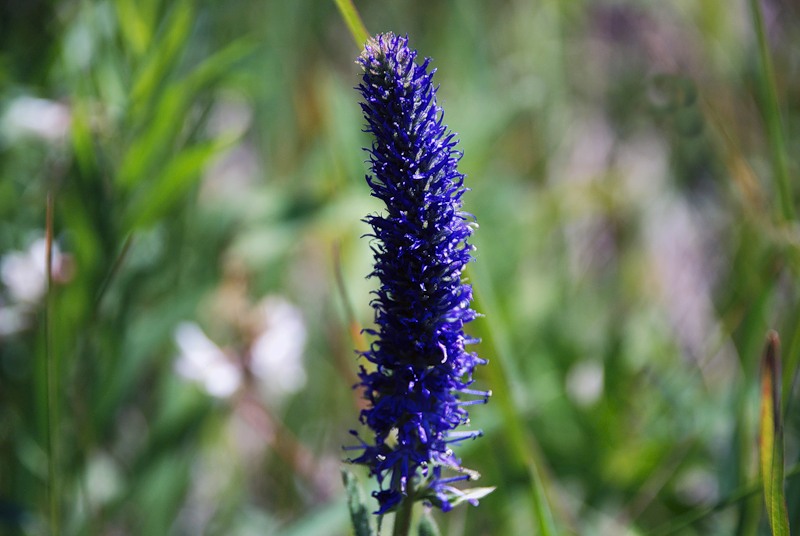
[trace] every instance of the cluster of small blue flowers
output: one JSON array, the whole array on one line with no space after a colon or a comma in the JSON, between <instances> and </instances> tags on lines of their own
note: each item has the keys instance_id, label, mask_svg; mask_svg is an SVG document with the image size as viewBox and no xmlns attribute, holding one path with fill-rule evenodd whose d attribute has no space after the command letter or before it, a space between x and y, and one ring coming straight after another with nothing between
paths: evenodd
<instances>
[{"instance_id":1,"label":"cluster of small blue flowers","mask_svg":"<svg viewBox=\"0 0 800 536\"><path fill-rule=\"evenodd\" d=\"M470 478L471 472L463 469L451 449L452 444L480 435L479 431L453 431L468 422L467 405L486 402L490 393L471 389L473 368L487 362L464 348L477 341L464 334L464 325L478 316L470 307L472 287L461 282L461 273L471 258L472 246L466 242L473 229L470 216L460 211L464 176L456 168L461 155L456 149L455 135L443 124L432 79L435 69L428 72L429 59L417 65L415 51L408 48L408 38L387 33L371 38L357 62L363 69L363 78L358 88L363 97L361 106L374 142L369 152L372 175L366 178L374 196L386 203L386 215L370 215L364 220L371 225L375 266L372 274L381 280L373 302L378 330L367 330L376 340L363 355L374 367L361 367L359 375L368 405L359 418L374 432L374 442L351 448L364 451L351 462L368 465L382 488L375 495L380 504L379 515L391 510L404 498L417 475L420 489L413 492L446 511L453 507L449 499L459 492L449 484ZM442 468L455 469L456 476L443 478Z\"/></svg>"}]
</instances>

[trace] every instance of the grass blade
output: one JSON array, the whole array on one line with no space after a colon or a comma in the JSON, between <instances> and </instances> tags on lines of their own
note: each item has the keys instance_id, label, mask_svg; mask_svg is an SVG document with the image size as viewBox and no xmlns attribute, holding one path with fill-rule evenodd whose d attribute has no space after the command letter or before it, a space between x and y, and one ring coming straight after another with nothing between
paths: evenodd
<instances>
[{"instance_id":1,"label":"grass blade","mask_svg":"<svg viewBox=\"0 0 800 536\"><path fill-rule=\"evenodd\" d=\"M137 56L141 56L146 52L152 41L152 28L139 9L139 7L134 0L117 0L115 4L118 22L122 36L126 39L129 47Z\"/></svg>"},{"instance_id":2,"label":"grass blade","mask_svg":"<svg viewBox=\"0 0 800 536\"><path fill-rule=\"evenodd\" d=\"M781 380L779 338L777 332L771 331L767 337L767 344L762 357L761 366L761 406L759 430L759 458L762 477L762 485L769 524L774 536L789 536L788 515L783 487L784 481L783 429L780 409L781 399Z\"/></svg>"},{"instance_id":3,"label":"grass blade","mask_svg":"<svg viewBox=\"0 0 800 536\"><path fill-rule=\"evenodd\" d=\"M764 118L767 128L773 167L773 172L777 186L781 214L785 220L789 221L794 218L794 210L789 183L786 158L786 150L783 136L774 72L768 48L764 23L759 0L750 0L750 4L760 60L760 83L764 109Z\"/></svg>"}]
</instances>

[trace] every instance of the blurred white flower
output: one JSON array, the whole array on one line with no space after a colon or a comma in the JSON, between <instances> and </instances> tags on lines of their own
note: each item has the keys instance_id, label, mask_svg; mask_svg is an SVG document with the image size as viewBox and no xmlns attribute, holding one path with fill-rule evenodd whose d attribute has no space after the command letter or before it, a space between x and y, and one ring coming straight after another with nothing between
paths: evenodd
<instances>
[{"instance_id":1,"label":"blurred white flower","mask_svg":"<svg viewBox=\"0 0 800 536\"><path fill-rule=\"evenodd\" d=\"M90 504L94 506L105 505L120 495L124 488L122 473L118 463L113 457L106 453L102 452L96 452L91 455L87 462L86 474L85 476L87 485L86 490Z\"/></svg>"},{"instance_id":2,"label":"blurred white flower","mask_svg":"<svg viewBox=\"0 0 800 536\"><path fill-rule=\"evenodd\" d=\"M18 302L33 304L41 300L45 293L47 284L46 265L46 241L43 237L33 242L27 251L13 251L0 258L0 279L7 288L12 299ZM64 259L56 244L54 242L52 255L53 275L54 279L61 279Z\"/></svg>"},{"instance_id":3,"label":"blurred white flower","mask_svg":"<svg viewBox=\"0 0 800 536\"><path fill-rule=\"evenodd\" d=\"M302 388L307 380L303 357L307 336L306 326L300 310L282 297L271 296L264 299L257 307L257 312L260 316L260 331L255 337L250 350L251 354L250 366L252 371L261 381L266 395L273 400L277 400Z\"/></svg>"},{"instance_id":4,"label":"blurred white flower","mask_svg":"<svg viewBox=\"0 0 800 536\"><path fill-rule=\"evenodd\" d=\"M603 394L604 374L604 370L601 363L592 360L577 363L569 369L566 379L566 391L568 395L577 405L585 407L590 406L596 402Z\"/></svg>"},{"instance_id":5,"label":"blurred white flower","mask_svg":"<svg viewBox=\"0 0 800 536\"><path fill-rule=\"evenodd\" d=\"M63 140L69 131L71 120L70 108L65 104L50 100L26 96L21 96L12 101L8 107L0 123L4 134L9 138L13 140L24 137L35 137L46 141L55 142Z\"/></svg>"},{"instance_id":6,"label":"blurred white flower","mask_svg":"<svg viewBox=\"0 0 800 536\"><path fill-rule=\"evenodd\" d=\"M208 338L197 324L183 321L176 329L174 333L174 339L180 351L179 355L175 363L175 370L181 376L189 380L197 382L211 395L218 398L227 398L237 391L242 382L242 371L232 363L223 351Z\"/></svg>"}]
</instances>

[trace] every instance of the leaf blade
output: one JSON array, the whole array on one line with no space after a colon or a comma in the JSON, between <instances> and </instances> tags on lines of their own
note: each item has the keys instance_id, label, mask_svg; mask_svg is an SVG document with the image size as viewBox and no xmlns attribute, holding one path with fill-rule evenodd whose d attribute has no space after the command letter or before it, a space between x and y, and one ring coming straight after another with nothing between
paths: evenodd
<instances>
[{"instance_id":1,"label":"leaf blade","mask_svg":"<svg viewBox=\"0 0 800 536\"><path fill-rule=\"evenodd\" d=\"M348 507L350 514L355 536L374 536L375 533L372 531L369 520L370 516L369 512L364 502L364 498L355 476L348 470L342 468L342 478L346 490Z\"/></svg>"}]
</instances>

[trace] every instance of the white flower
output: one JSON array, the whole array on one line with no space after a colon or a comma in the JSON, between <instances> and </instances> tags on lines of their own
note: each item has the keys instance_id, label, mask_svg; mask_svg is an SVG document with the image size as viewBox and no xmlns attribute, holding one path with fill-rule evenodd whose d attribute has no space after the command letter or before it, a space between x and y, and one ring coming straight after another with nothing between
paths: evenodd
<instances>
[{"instance_id":1,"label":"white flower","mask_svg":"<svg viewBox=\"0 0 800 536\"><path fill-rule=\"evenodd\" d=\"M282 297L272 296L264 299L258 306L258 312L261 316L261 331L256 336L250 350L251 354L250 366L252 371L262 382L262 386L270 398L279 399L298 390L304 386L306 381L306 373L303 361L303 357L307 336L307 330L300 310Z\"/></svg>"},{"instance_id":2,"label":"white flower","mask_svg":"<svg viewBox=\"0 0 800 536\"><path fill-rule=\"evenodd\" d=\"M196 323L184 322L177 327L174 333L174 339L180 351L179 355L175 363L175 370L181 376L189 380L197 382L211 395L218 398L225 398L229 397L238 390L242 382L242 371L231 362L223 351L208 338Z\"/></svg>"},{"instance_id":3,"label":"white flower","mask_svg":"<svg viewBox=\"0 0 800 536\"><path fill-rule=\"evenodd\" d=\"M64 104L55 101L27 96L22 96L11 102L0 123L3 133L12 140L24 137L36 137L46 141L55 142L65 139L71 125L71 113L69 107Z\"/></svg>"},{"instance_id":4,"label":"white flower","mask_svg":"<svg viewBox=\"0 0 800 536\"><path fill-rule=\"evenodd\" d=\"M568 395L577 405L585 407L591 406L602 396L604 380L604 370L601 363L593 360L588 360L574 364L570 369L566 377L566 391Z\"/></svg>"},{"instance_id":5,"label":"white flower","mask_svg":"<svg viewBox=\"0 0 800 536\"><path fill-rule=\"evenodd\" d=\"M0 258L0 279L7 288L12 299L18 302L33 304L39 302L45 294L47 282L46 267L46 241L43 237L33 243L27 251L13 251ZM62 256L56 244L53 244L52 260L54 276L60 271Z\"/></svg>"}]
</instances>

